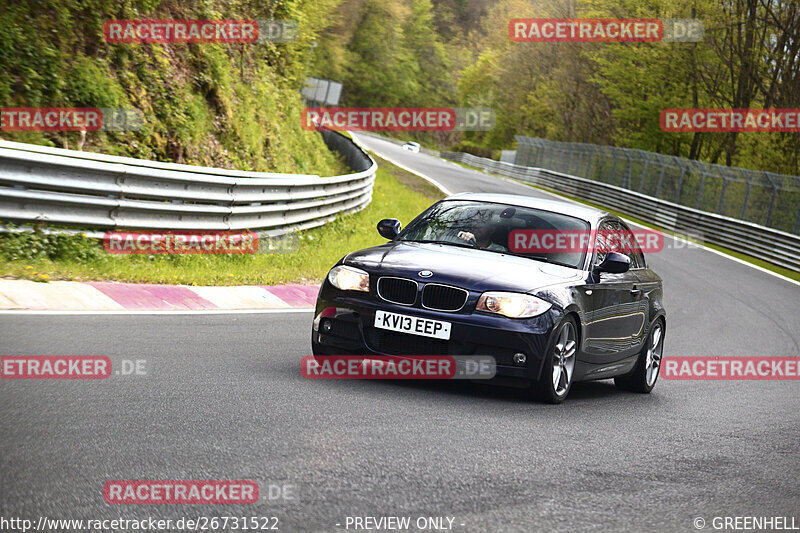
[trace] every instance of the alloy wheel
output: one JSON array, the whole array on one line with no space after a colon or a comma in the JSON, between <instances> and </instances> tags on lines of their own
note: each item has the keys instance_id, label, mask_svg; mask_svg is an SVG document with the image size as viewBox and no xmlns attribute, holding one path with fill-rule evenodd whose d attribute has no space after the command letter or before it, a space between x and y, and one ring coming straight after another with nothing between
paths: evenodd
<instances>
[{"instance_id":1,"label":"alloy wheel","mask_svg":"<svg viewBox=\"0 0 800 533\"><path fill-rule=\"evenodd\" d=\"M570 386L575 364L575 358L577 346L577 337L574 325L570 322L566 322L563 326L561 330L553 351L553 373L552 377L553 389L557 396L561 396L565 395Z\"/></svg>"},{"instance_id":2,"label":"alloy wheel","mask_svg":"<svg viewBox=\"0 0 800 533\"><path fill-rule=\"evenodd\" d=\"M654 327L649 345L647 349L645 361L645 377L648 388L654 385L659 373L661 362L663 346L663 327L659 321Z\"/></svg>"}]
</instances>

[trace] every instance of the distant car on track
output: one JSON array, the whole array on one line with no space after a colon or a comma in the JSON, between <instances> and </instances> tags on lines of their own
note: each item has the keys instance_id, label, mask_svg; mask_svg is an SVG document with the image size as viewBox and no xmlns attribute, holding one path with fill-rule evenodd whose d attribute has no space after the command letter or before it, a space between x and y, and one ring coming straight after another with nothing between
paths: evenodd
<instances>
[{"instance_id":1,"label":"distant car on track","mask_svg":"<svg viewBox=\"0 0 800 533\"><path fill-rule=\"evenodd\" d=\"M383 219L378 225L378 232L390 242L346 255L326 276L317 300L312 333L313 355L364 355L379 357L397 357L417 355L492 355L497 365L492 383L523 387L540 400L557 404L565 399L575 381L613 378L620 389L649 393L655 385L660 371L667 318L662 303L662 279L649 268L638 245L626 253L594 250L589 246L573 251L549 253L514 253L509 246L509 235L513 230L578 231L613 230L627 234L630 230L620 218L589 207L513 195L469 193L452 196L434 204L403 229L397 219Z\"/></svg>"},{"instance_id":2,"label":"distant car on track","mask_svg":"<svg viewBox=\"0 0 800 533\"><path fill-rule=\"evenodd\" d=\"M409 151L416 153L420 152L420 144L418 143L409 141L404 144L403 144L402 148Z\"/></svg>"}]
</instances>

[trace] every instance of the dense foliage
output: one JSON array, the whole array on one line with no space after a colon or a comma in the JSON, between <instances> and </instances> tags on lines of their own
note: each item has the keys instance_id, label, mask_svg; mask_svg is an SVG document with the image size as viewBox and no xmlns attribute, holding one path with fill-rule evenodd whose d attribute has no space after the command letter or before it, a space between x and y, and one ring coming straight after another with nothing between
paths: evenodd
<instances>
[{"instance_id":1,"label":"dense foliage","mask_svg":"<svg viewBox=\"0 0 800 533\"><path fill-rule=\"evenodd\" d=\"M336 22L323 32L315 72L345 83L345 102L350 105L427 105L490 106L497 112L497 127L491 132L416 137L450 147L512 148L515 133L555 140L611 144L720 163L792 174L800 174L800 134L788 133L664 133L659 126L659 114L662 108L800 108L800 4L784 0L412 0L343 0ZM703 43L515 43L507 37L509 19L528 18L698 18L706 26Z\"/></svg>"},{"instance_id":2,"label":"dense foliage","mask_svg":"<svg viewBox=\"0 0 800 533\"><path fill-rule=\"evenodd\" d=\"M338 175L344 168L325 146L318 134L300 129L301 98L299 92L305 80L317 32L326 24L337 0L205 0L188 2L147 0L32 0L24 2L5 2L0 12L0 107L132 107L144 112L145 128L135 132L88 132L84 139L79 132L53 133L0 132L4 139L97 151L143 158L252 170ZM103 34L104 22L115 19L294 19L301 25L298 41L286 44L107 44Z\"/></svg>"}]
</instances>

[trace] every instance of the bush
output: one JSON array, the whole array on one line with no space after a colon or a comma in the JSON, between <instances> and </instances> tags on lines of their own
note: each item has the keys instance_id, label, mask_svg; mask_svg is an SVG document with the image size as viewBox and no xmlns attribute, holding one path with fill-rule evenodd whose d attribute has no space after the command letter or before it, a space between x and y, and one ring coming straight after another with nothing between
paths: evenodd
<instances>
[{"instance_id":1,"label":"bush","mask_svg":"<svg viewBox=\"0 0 800 533\"><path fill-rule=\"evenodd\" d=\"M454 146L453 151L468 153L480 157L498 160L500 159L501 151L489 148L474 145L467 142L462 142Z\"/></svg>"},{"instance_id":2,"label":"bush","mask_svg":"<svg viewBox=\"0 0 800 533\"><path fill-rule=\"evenodd\" d=\"M84 234L48 234L40 231L0 234L0 258L9 261L33 261L39 259L70 261L85 264L106 257L104 250L98 240L88 237Z\"/></svg>"}]
</instances>

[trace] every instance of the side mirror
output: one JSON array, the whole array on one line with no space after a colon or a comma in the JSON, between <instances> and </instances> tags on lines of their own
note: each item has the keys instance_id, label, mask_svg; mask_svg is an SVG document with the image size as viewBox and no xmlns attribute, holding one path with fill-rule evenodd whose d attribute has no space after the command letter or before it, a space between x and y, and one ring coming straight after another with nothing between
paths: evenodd
<instances>
[{"instance_id":1,"label":"side mirror","mask_svg":"<svg viewBox=\"0 0 800 533\"><path fill-rule=\"evenodd\" d=\"M605 272L614 274L618 274L626 272L630 269L630 261L629 257L623 254L615 252L609 252L601 264L594 268L595 272L600 273Z\"/></svg>"},{"instance_id":2,"label":"side mirror","mask_svg":"<svg viewBox=\"0 0 800 533\"><path fill-rule=\"evenodd\" d=\"M393 240L399 235L401 228L401 222L396 219L382 219L377 225L377 229L379 234L383 237L389 240Z\"/></svg>"}]
</instances>

